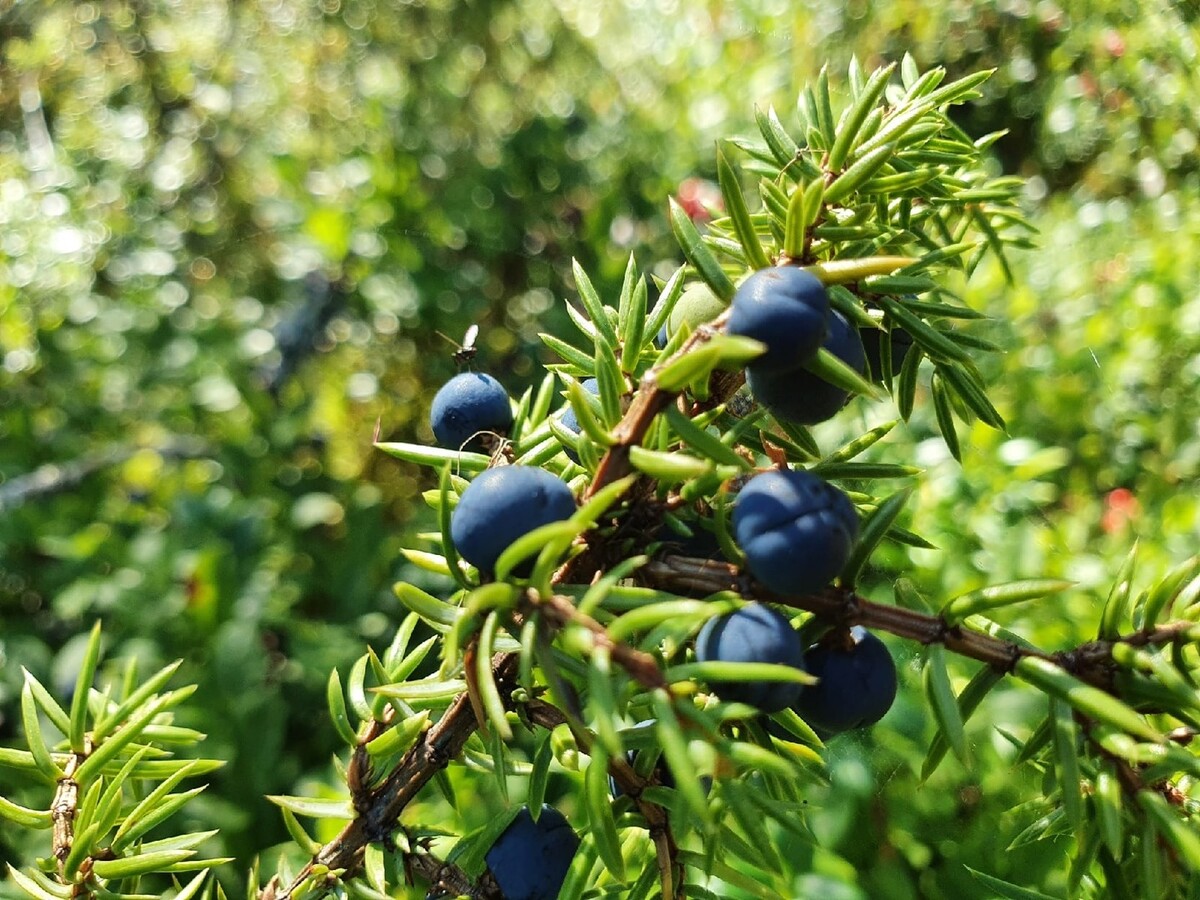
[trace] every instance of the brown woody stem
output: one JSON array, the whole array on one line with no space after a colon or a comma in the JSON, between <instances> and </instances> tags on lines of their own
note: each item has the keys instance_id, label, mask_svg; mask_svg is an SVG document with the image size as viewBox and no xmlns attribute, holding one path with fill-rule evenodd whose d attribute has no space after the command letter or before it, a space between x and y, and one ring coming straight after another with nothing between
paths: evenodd
<instances>
[{"instance_id":1,"label":"brown woody stem","mask_svg":"<svg viewBox=\"0 0 1200 900\"><path fill-rule=\"evenodd\" d=\"M87 757L86 753L71 753L67 760L63 775L58 781L50 808L52 827L53 856L58 860L60 871L70 852L74 841L74 820L78 810L79 792L79 785L74 776L75 772Z\"/></svg>"},{"instance_id":2,"label":"brown woody stem","mask_svg":"<svg viewBox=\"0 0 1200 900\"><path fill-rule=\"evenodd\" d=\"M684 596L703 597L732 590L741 596L808 611L836 626L862 625L925 644L940 643L955 653L1010 673L1020 657L1033 656L1050 661L1084 681L1116 695L1112 649L1117 642L1139 647L1169 644L1195 629L1195 622L1170 622L1154 629L1120 636L1115 641L1090 641L1072 649L1050 653L949 623L939 616L889 604L873 602L853 592L831 587L810 595L786 596L774 593L745 576L731 563L677 556L669 556L649 563L638 570L638 577L650 586L663 588Z\"/></svg>"}]
</instances>

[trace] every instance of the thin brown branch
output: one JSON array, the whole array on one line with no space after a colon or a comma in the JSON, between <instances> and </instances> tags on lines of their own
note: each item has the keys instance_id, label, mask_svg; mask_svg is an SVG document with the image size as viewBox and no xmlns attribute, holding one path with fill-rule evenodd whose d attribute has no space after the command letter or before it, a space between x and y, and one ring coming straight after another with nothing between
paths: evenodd
<instances>
[{"instance_id":1,"label":"thin brown branch","mask_svg":"<svg viewBox=\"0 0 1200 900\"><path fill-rule=\"evenodd\" d=\"M662 389L658 383L658 375L667 364L709 341L724 329L729 314L728 310L710 322L701 326L684 342L679 351L662 364L656 366L643 375L640 385L623 417L612 432L614 442L601 460L594 476L584 493L585 501L604 487L630 473L631 469L629 458L631 448L641 444L656 416L675 400L679 392ZM739 382L735 379L718 382L725 390L736 391ZM719 402L725 397L709 398L713 402Z\"/></svg>"},{"instance_id":2,"label":"thin brown branch","mask_svg":"<svg viewBox=\"0 0 1200 900\"><path fill-rule=\"evenodd\" d=\"M274 898L286 900L309 878L317 864L352 874L360 870L364 848L371 842L386 840L396 826L402 811L437 772L458 755L480 723L467 692L461 693L435 725L417 743L377 789L368 789L370 762L362 745L382 732L387 724L374 721L353 755L347 773L357 817L307 864L286 888L275 887ZM557 627L570 622L583 626L608 648L613 659L647 687L666 687L667 682L655 657L609 639L603 625L578 611L567 597L531 598L531 602ZM674 871L674 843L664 809L640 799L644 784L624 759L610 761L614 778L637 802L657 847L670 852L671 863L664 871ZM493 673L502 697L509 697L516 686L518 657L516 653L498 654L493 661ZM670 886L677 882L670 877L663 885ZM581 747L588 742L584 734Z\"/></svg>"},{"instance_id":3,"label":"thin brown branch","mask_svg":"<svg viewBox=\"0 0 1200 900\"><path fill-rule=\"evenodd\" d=\"M187 459L200 457L209 452L204 443L187 437L178 437L144 448L133 445L114 445L73 460L56 463L46 463L28 473L15 476L0 486L0 512L15 509L27 503L56 495L74 489L94 474L123 464L142 449L149 449L166 459Z\"/></svg>"},{"instance_id":4,"label":"thin brown branch","mask_svg":"<svg viewBox=\"0 0 1200 900\"><path fill-rule=\"evenodd\" d=\"M597 645L604 647L610 657L646 688L668 688L669 684L656 658L652 655L610 638L605 627L595 619L580 612L567 596L553 595L549 597L538 597L530 593L529 601L543 612L545 617L559 627L574 623L589 631Z\"/></svg>"},{"instance_id":5,"label":"thin brown branch","mask_svg":"<svg viewBox=\"0 0 1200 900\"><path fill-rule=\"evenodd\" d=\"M653 772L647 779L639 775L624 756L610 758L608 762L609 773L625 795L632 798L644 820L656 851L656 863L659 869L663 897L674 898L682 896L681 868L677 860L678 848L671 830L667 812L664 808L645 799L643 792L648 787L662 784ZM536 700L524 705L530 721L548 729L570 723L566 715L551 704ZM590 755L591 741L589 736L573 731L580 749Z\"/></svg>"},{"instance_id":6,"label":"thin brown branch","mask_svg":"<svg viewBox=\"0 0 1200 900\"><path fill-rule=\"evenodd\" d=\"M410 875L417 873L429 883L428 897L466 897L470 900L504 900L503 894L487 872L477 883L472 881L460 867L442 861L428 853L410 853L405 856L406 869Z\"/></svg>"},{"instance_id":7,"label":"thin brown branch","mask_svg":"<svg viewBox=\"0 0 1200 900\"><path fill-rule=\"evenodd\" d=\"M476 664L478 652L478 635L474 635L470 640L463 654L463 673L467 688L466 692L475 718L477 729L487 734L488 721L481 695Z\"/></svg>"},{"instance_id":8,"label":"thin brown branch","mask_svg":"<svg viewBox=\"0 0 1200 900\"><path fill-rule=\"evenodd\" d=\"M352 875L361 869L363 853L369 843L385 841L396 828L402 811L431 779L453 759L460 755L477 726L475 715L465 691L455 699L442 717L422 736L381 784L363 795L359 815L305 865L287 887L274 887L273 896L276 900L288 899L312 876L315 867L322 866ZM497 654L493 661L493 674L502 697L508 697L517 686L517 653ZM260 893L261 900L268 900L265 891Z\"/></svg>"},{"instance_id":9,"label":"thin brown branch","mask_svg":"<svg viewBox=\"0 0 1200 900\"><path fill-rule=\"evenodd\" d=\"M1116 643L1150 647L1171 643L1196 630L1195 622L1172 622L1148 631L1133 632L1111 641L1097 640L1052 653L951 624L940 616L869 600L853 592L830 587L806 596L785 596L771 592L726 562L677 556L651 561L638 570L638 577L650 586L671 590L677 594L699 598L730 590L748 599L756 599L811 612L835 626L862 625L925 644L939 643L959 655L974 659L1008 673L1022 657L1033 656L1052 662L1081 680L1119 697L1113 678L1115 667L1111 652Z\"/></svg>"},{"instance_id":10,"label":"thin brown branch","mask_svg":"<svg viewBox=\"0 0 1200 900\"><path fill-rule=\"evenodd\" d=\"M87 753L71 753L67 760L62 777L58 779L50 809L52 825L52 840L53 854L59 865L61 877L65 877L62 867L71 851L74 840L74 821L78 811L79 793L79 785L74 776L75 772L87 757Z\"/></svg>"}]
</instances>

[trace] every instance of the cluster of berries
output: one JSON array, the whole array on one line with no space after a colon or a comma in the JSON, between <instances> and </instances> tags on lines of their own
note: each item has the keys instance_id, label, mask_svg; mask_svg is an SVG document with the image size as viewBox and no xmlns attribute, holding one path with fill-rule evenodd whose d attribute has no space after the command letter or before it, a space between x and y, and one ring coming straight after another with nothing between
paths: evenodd
<instances>
[{"instance_id":1,"label":"cluster of berries","mask_svg":"<svg viewBox=\"0 0 1200 900\"><path fill-rule=\"evenodd\" d=\"M714 681L710 690L722 700L747 704L768 715L791 707L823 738L876 723L892 705L897 687L896 667L884 643L861 628L835 629L808 648L787 618L772 606L756 602L708 620L694 640L696 661L770 663L802 669L817 679L805 686L794 680ZM849 393L808 370L823 347L857 373L879 375L881 331L868 335L870 354L858 329L830 304L828 291L817 277L797 267L780 266L754 272L735 292L726 326L727 332L760 341L767 349L747 366L746 379L751 395L778 419L802 425L816 424L835 415L847 402ZM753 578L772 593L795 596L817 592L834 580L850 558L860 525L854 505L841 490L805 470L772 469L755 474L740 487L733 506L732 535ZM476 476L462 493L451 516L450 537L459 556L489 576L511 542L541 526L568 519L577 508L571 488L552 472L534 466L496 465ZM525 808L490 850L486 861L507 897L556 897L578 838L560 814L547 806L535 821ZM454 450L492 450L513 424L512 400L497 380L485 374L464 371L450 380L436 395L430 416L438 444ZM697 286L685 292L659 339L664 344L680 329L693 328L723 311L719 301L705 288ZM890 335L893 371L898 369L907 345L902 334ZM559 419L566 430L578 434L581 425L569 406ZM590 394L598 393L597 381L588 378L581 386ZM567 456L579 462L574 448L564 447ZM660 783L670 784L670 773L659 773Z\"/></svg>"}]
</instances>

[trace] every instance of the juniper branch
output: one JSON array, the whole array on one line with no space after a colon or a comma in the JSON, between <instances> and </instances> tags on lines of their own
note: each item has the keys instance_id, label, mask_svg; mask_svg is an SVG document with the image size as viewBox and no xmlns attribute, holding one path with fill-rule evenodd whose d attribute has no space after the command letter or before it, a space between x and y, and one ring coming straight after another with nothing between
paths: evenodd
<instances>
[{"instance_id":1,"label":"juniper branch","mask_svg":"<svg viewBox=\"0 0 1200 900\"><path fill-rule=\"evenodd\" d=\"M637 572L647 585L669 590L680 595L700 598L728 590L748 599L756 599L810 612L836 626L862 625L925 644L940 643L953 652L1010 673L1021 657L1037 657L1055 664L1076 677L1115 696L1121 696L1113 677L1117 669L1112 656L1114 645L1159 646L1190 638L1197 632L1196 623L1183 621L1168 623L1149 630L1122 635L1115 640L1090 641L1065 650L1047 652L949 623L940 616L869 600L856 593L831 586L806 596L785 596L769 591L729 563L678 556L670 556L649 562Z\"/></svg>"}]
</instances>

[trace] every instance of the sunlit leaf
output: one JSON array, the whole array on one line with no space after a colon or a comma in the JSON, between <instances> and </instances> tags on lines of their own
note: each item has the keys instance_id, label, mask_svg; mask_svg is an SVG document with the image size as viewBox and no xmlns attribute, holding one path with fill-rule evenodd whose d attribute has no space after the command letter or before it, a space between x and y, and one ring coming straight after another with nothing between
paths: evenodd
<instances>
[{"instance_id":1,"label":"sunlit leaf","mask_svg":"<svg viewBox=\"0 0 1200 900\"><path fill-rule=\"evenodd\" d=\"M163 872L176 870L176 864L189 860L196 854L194 850L175 850L140 854L113 860L97 860L93 862L93 870L98 877L112 880L133 878L154 872Z\"/></svg>"},{"instance_id":2,"label":"sunlit leaf","mask_svg":"<svg viewBox=\"0 0 1200 900\"><path fill-rule=\"evenodd\" d=\"M1055 579L1032 579L1023 581L993 585L963 594L948 601L940 612L949 623L957 623L974 614L1001 608L1060 592L1073 586L1072 582Z\"/></svg>"},{"instance_id":3,"label":"sunlit leaf","mask_svg":"<svg viewBox=\"0 0 1200 900\"><path fill-rule=\"evenodd\" d=\"M939 730L960 762L969 769L972 764L961 713L952 689L946 664L945 649L941 644L932 644L927 649L927 659L923 670L925 693L938 724Z\"/></svg>"},{"instance_id":4,"label":"sunlit leaf","mask_svg":"<svg viewBox=\"0 0 1200 900\"><path fill-rule=\"evenodd\" d=\"M61 890L51 890L49 885L45 885L19 870L10 864L7 864L9 875L15 885L35 900L67 900L72 896L70 887L64 885Z\"/></svg>"},{"instance_id":5,"label":"sunlit leaf","mask_svg":"<svg viewBox=\"0 0 1200 900\"><path fill-rule=\"evenodd\" d=\"M321 818L350 819L354 817L354 812L348 800L326 800L293 796L275 795L268 795L266 799L278 806L303 817Z\"/></svg>"},{"instance_id":6,"label":"sunlit leaf","mask_svg":"<svg viewBox=\"0 0 1200 900\"><path fill-rule=\"evenodd\" d=\"M20 827L35 829L42 829L51 827L51 815L49 811L44 811L29 809L6 799L0 795L0 817L9 821Z\"/></svg>"},{"instance_id":7,"label":"sunlit leaf","mask_svg":"<svg viewBox=\"0 0 1200 900\"><path fill-rule=\"evenodd\" d=\"M965 866L972 876L989 890L1001 897L1010 900L1060 900L1058 898L1010 883L986 874L967 866Z\"/></svg>"},{"instance_id":8,"label":"sunlit leaf","mask_svg":"<svg viewBox=\"0 0 1200 900\"><path fill-rule=\"evenodd\" d=\"M984 667L976 674L958 696L957 700L959 716L965 725L980 703L990 690L1003 680L1003 673L992 667ZM939 730L930 745L921 769L921 781L927 780L944 757L949 745L946 734Z\"/></svg>"},{"instance_id":9,"label":"sunlit leaf","mask_svg":"<svg viewBox=\"0 0 1200 900\"><path fill-rule=\"evenodd\" d=\"M426 621L440 625L447 626L455 624L460 614L460 609L436 598L408 582L398 582L393 585L393 591L402 605Z\"/></svg>"},{"instance_id":10,"label":"sunlit leaf","mask_svg":"<svg viewBox=\"0 0 1200 900\"><path fill-rule=\"evenodd\" d=\"M614 351L618 343L617 335L609 318L606 308L586 272L577 260L572 260L572 270L579 296L587 312L591 322L601 338Z\"/></svg>"},{"instance_id":11,"label":"sunlit leaf","mask_svg":"<svg viewBox=\"0 0 1200 900\"><path fill-rule=\"evenodd\" d=\"M326 698L332 724L344 742L351 746L355 746L357 742L357 736L348 716L341 680L337 670L333 669L327 682Z\"/></svg>"},{"instance_id":12,"label":"sunlit leaf","mask_svg":"<svg viewBox=\"0 0 1200 900\"><path fill-rule=\"evenodd\" d=\"M489 457L482 454L445 449L436 447L398 442L381 442L375 444L376 448L393 457L416 464L434 468L450 463L462 472L477 472L486 469L489 463Z\"/></svg>"},{"instance_id":13,"label":"sunlit leaf","mask_svg":"<svg viewBox=\"0 0 1200 900\"><path fill-rule=\"evenodd\" d=\"M63 771L51 757L50 749L42 734L37 706L31 686L34 677L25 671L25 681L22 687L21 700L22 718L25 735L35 765L42 776L52 781L57 781L63 775Z\"/></svg>"},{"instance_id":14,"label":"sunlit leaf","mask_svg":"<svg viewBox=\"0 0 1200 900\"><path fill-rule=\"evenodd\" d=\"M1084 806L1077 743L1077 730L1070 707L1062 700L1052 697L1050 714L1052 723L1052 743L1057 761L1056 772L1059 788L1059 796L1065 816L1077 835L1081 837L1084 824Z\"/></svg>"},{"instance_id":15,"label":"sunlit leaf","mask_svg":"<svg viewBox=\"0 0 1200 900\"><path fill-rule=\"evenodd\" d=\"M727 210L735 232L746 253L751 269L760 269L768 267L770 263L764 251L760 240L750 218L745 199L735 173L723 151L718 146L717 157L717 169L718 179Z\"/></svg>"},{"instance_id":16,"label":"sunlit leaf","mask_svg":"<svg viewBox=\"0 0 1200 900\"><path fill-rule=\"evenodd\" d=\"M71 704L68 737L72 752L81 753L85 751L85 735L87 723L88 701L100 656L101 638L101 624L98 620L92 628L76 680Z\"/></svg>"},{"instance_id":17,"label":"sunlit leaf","mask_svg":"<svg viewBox=\"0 0 1200 900\"><path fill-rule=\"evenodd\" d=\"M889 531L911 495L911 489L904 489L891 495L866 517L861 527L858 539L852 550L850 555L839 576L840 583L845 587L852 590L856 584L867 562Z\"/></svg>"},{"instance_id":18,"label":"sunlit leaf","mask_svg":"<svg viewBox=\"0 0 1200 900\"><path fill-rule=\"evenodd\" d=\"M1160 742L1164 739L1145 719L1115 697L1095 687L1080 681L1052 662L1035 656L1023 656L1015 665L1015 674L1050 694L1063 700L1082 713L1129 733L1153 742Z\"/></svg>"},{"instance_id":19,"label":"sunlit leaf","mask_svg":"<svg viewBox=\"0 0 1200 900\"><path fill-rule=\"evenodd\" d=\"M624 861L609 793L607 755L597 746L585 774L584 791L589 831L595 841L597 852L611 874L619 881L625 881Z\"/></svg>"}]
</instances>

